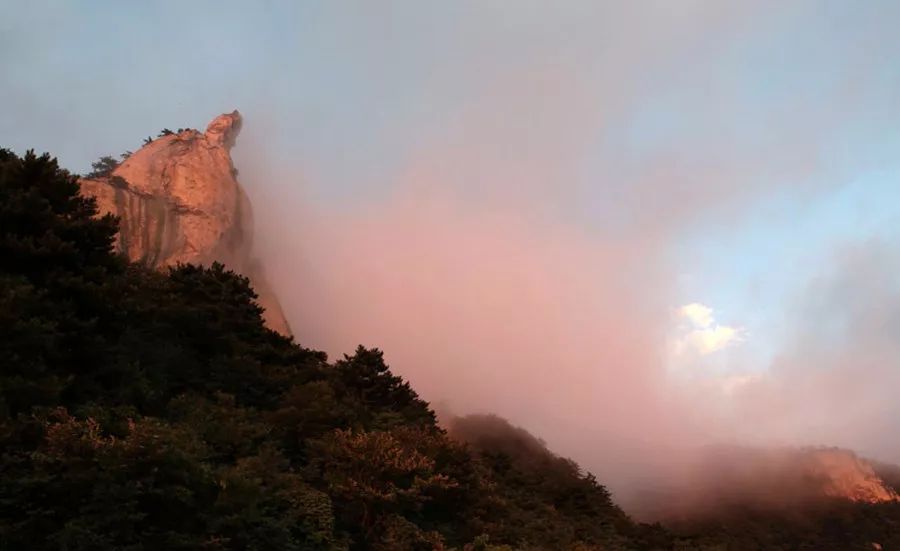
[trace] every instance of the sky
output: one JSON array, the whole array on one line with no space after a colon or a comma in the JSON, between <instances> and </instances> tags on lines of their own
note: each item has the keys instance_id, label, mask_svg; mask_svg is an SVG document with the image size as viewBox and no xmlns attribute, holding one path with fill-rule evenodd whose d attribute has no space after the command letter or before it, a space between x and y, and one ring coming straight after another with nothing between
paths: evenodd
<instances>
[{"instance_id":1,"label":"sky","mask_svg":"<svg viewBox=\"0 0 900 551\"><path fill-rule=\"evenodd\" d=\"M300 341L337 357L360 343L383 348L390 363L427 398L452 412L493 411L508 417L599 472L620 473L661 445L718 440L847 445L872 456L900 462L900 445L890 443L900 412L888 390L900 379L900 288L897 231L900 214L900 4L893 2L794 1L482 2L227 2L0 1L0 146L53 152L71 170L84 173L98 156L135 149L162 128L204 127L215 115L238 108L246 121L233 156L255 210L257 248Z\"/></svg>"}]
</instances>

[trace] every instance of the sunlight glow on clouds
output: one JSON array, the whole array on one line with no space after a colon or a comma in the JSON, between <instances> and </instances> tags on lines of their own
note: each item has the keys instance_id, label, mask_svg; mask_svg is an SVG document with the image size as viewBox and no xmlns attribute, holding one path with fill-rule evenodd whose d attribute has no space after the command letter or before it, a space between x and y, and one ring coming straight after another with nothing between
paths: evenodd
<instances>
[{"instance_id":1,"label":"sunlight glow on clouds","mask_svg":"<svg viewBox=\"0 0 900 551\"><path fill-rule=\"evenodd\" d=\"M679 313L680 317L687 319L696 327L703 328L708 328L714 323L713 310L707 306L699 303L691 303L680 308Z\"/></svg>"},{"instance_id":2,"label":"sunlight glow on clouds","mask_svg":"<svg viewBox=\"0 0 900 551\"><path fill-rule=\"evenodd\" d=\"M701 303L690 303L679 308L677 313L679 319L682 323L679 329L679 335L674 344L674 352L676 356L692 355L705 356L743 341L746 334L745 329L741 327L718 324L715 319L713 309Z\"/></svg>"}]
</instances>

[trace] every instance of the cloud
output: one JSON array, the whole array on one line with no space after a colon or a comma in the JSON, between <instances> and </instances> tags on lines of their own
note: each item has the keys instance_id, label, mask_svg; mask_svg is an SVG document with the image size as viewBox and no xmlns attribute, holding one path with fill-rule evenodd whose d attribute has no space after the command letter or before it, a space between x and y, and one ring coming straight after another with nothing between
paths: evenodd
<instances>
[{"instance_id":1,"label":"cloud","mask_svg":"<svg viewBox=\"0 0 900 551\"><path fill-rule=\"evenodd\" d=\"M727 375L720 380L720 387L725 394L730 396L737 392L743 387L758 382L763 376L759 373L745 373L739 374Z\"/></svg>"},{"instance_id":2,"label":"cloud","mask_svg":"<svg viewBox=\"0 0 900 551\"><path fill-rule=\"evenodd\" d=\"M715 319L713 309L703 304L694 302L678 308L678 318L687 321L686 327L683 323L679 331L680 335L674 342L674 355L679 356L705 356L726 348L743 342L747 334L745 329L741 327L718 324Z\"/></svg>"},{"instance_id":3,"label":"cloud","mask_svg":"<svg viewBox=\"0 0 900 551\"><path fill-rule=\"evenodd\" d=\"M266 264L300 341L338 355L359 343L383 348L394 371L406 377L426 399L445 403L456 413L495 412L545 438L554 452L573 457L620 493L684 449L747 424L748 415L724 421L728 398L756 393L753 404L773 403L769 377L754 378L722 369L693 370L697 377L669 377L671 320L678 249L687 230L719 223L725 232L736 217L783 188L782 183L814 193L833 184L834 176L821 162L837 146L849 119L832 105L869 106L839 95L845 88L791 82L785 100L773 106L747 94L757 89L734 79L733 67L767 67L762 53L747 54L734 29L748 27L746 14L707 14L716 3L698 4L697 10L678 20L635 17L601 17L622 34L605 34L609 46L595 56L596 20L572 18L577 31L563 33L542 18L497 26L488 20L469 30L477 51L441 65L441 80L430 82L427 110L405 112L404 125L380 127L378 140L367 140L367 119L352 120L362 131L342 136L343 165L355 165L353 152L375 148L389 159L380 175L360 174L352 195L331 201L315 191L331 186L338 169L298 146L294 155L259 150L262 173L237 162L254 202ZM748 337L746 330L729 320L719 323L711 306L686 304L677 333L678 362L709 366L729 359L725 353ZM654 125L630 141L624 136L658 94L663 115L682 114L669 131ZM856 59L828 59L827 70L840 76ZM496 44L548 45L526 55L518 48L497 50ZM305 127L280 115L272 119L284 127ZM766 30L761 45L774 43ZM782 37L795 45L796 32ZM810 62L794 54L795 65ZM807 38L813 52L820 42Z\"/></svg>"},{"instance_id":4,"label":"cloud","mask_svg":"<svg viewBox=\"0 0 900 551\"><path fill-rule=\"evenodd\" d=\"M757 378L735 388L728 409L734 416L724 423L743 438L760 442L777 441L794 444L824 444L848 447L866 455L889 461L900 461L900 444L894 436L900 431L900 404L895 393L900 384L900 286L896 273L900 272L900 256L895 239L857 243L835 248L837 253L822 265L821 273L807 287L793 305L786 344L767 371Z\"/></svg>"},{"instance_id":5,"label":"cloud","mask_svg":"<svg viewBox=\"0 0 900 551\"><path fill-rule=\"evenodd\" d=\"M695 327L703 329L710 327L714 323L713 312L712 308L699 303L692 303L679 308L679 315L689 320Z\"/></svg>"}]
</instances>

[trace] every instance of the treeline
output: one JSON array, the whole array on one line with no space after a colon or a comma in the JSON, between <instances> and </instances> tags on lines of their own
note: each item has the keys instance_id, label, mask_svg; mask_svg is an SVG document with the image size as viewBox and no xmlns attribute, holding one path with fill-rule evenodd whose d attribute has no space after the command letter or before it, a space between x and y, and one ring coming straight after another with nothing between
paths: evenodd
<instances>
[{"instance_id":1,"label":"treeline","mask_svg":"<svg viewBox=\"0 0 900 551\"><path fill-rule=\"evenodd\" d=\"M540 447L516 451L461 445L436 424L434 413L406 382L391 373L380 350L361 347L336 362L265 328L249 280L218 265L207 268L185 265L161 274L130 263L112 252L118 221L110 216L97 217L94 200L80 196L77 177L59 168L53 158L0 150L0 519L0 549L66 550L245 549L605 549L670 548L673 543L661 529L636 525L613 504L607 491L591 476Z\"/></svg>"}]
</instances>

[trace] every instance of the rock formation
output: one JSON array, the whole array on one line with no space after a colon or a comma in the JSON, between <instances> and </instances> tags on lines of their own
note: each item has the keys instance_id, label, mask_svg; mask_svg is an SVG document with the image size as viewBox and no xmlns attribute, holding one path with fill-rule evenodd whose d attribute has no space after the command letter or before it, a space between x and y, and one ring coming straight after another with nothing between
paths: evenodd
<instances>
[{"instance_id":1,"label":"rock formation","mask_svg":"<svg viewBox=\"0 0 900 551\"><path fill-rule=\"evenodd\" d=\"M649 491L632 499L628 506L636 516L646 521L676 522L732 518L747 511L780 515L812 509L822 504L842 501L871 504L900 501L896 488L900 478L900 468L873 463L846 449L833 448L759 448L721 446L706 449L696 458L671 473L667 484L658 484Z\"/></svg>"},{"instance_id":2,"label":"rock formation","mask_svg":"<svg viewBox=\"0 0 900 551\"><path fill-rule=\"evenodd\" d=\"M250 278L259 297L267 325L272 329L289 336L290 330L277 300L266 282L261 267L251 256L253 222L249 200L237 180L230 153L242 124L240 113L235 112L215 117L204 133L191 129L159 137L132 154L107 176L81 179L82 192L95 197L101 212L108 212L120 217L120 229L116 246L132 260L158 269L181 263L208 264L217 261Z\"/></svg>"},{"instance_id":3,"label":"rock formation","mask_svg":"<svg viewBox=\"0 0 900 551\"><path fill-rule=\"evenodd\" d=\"M855 502L876 503L888 501L897 501L900 497L882 478L876 471L872 463L861 458L848 450L830 448L812 450L806 454L805 472L808 476L821 481L823 491L827 496L847 499Z\"/></svg>"}]
</instances>

